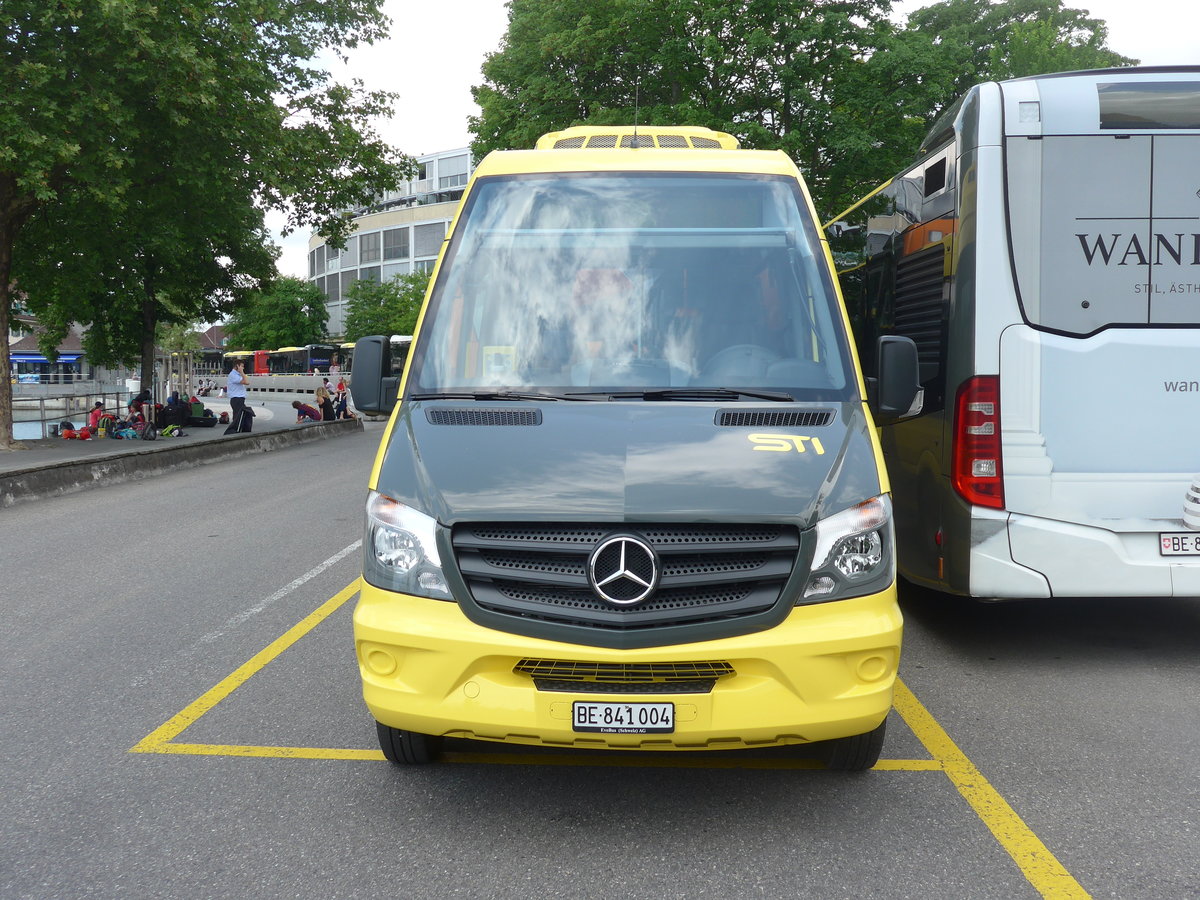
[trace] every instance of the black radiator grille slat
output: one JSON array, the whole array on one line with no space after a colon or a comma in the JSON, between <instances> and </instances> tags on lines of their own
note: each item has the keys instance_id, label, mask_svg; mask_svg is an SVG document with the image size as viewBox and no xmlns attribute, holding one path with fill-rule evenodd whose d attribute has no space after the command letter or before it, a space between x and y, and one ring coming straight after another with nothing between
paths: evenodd
<instances>
[{"instance_id":1,"label":"black radiator grille slat","mask_svg":"<svg viewBox=\"0 0 1200 900\"><path fill-rule=\"evenodd\" d=\"M936 245L904 258L897 263L895 299L895 322L894 333L909 337L917 344L921 362L936 365L940 357L942 331L947 312L944 294L945 272L945 248L941 245Z\"/></svg>"},{"instance_id":2,"label":"black radiator grille slat","mask_svg":"<svg viewBox=\"0 0 1200 900\"><path fill-rule=\"evenodd\" d=\"M647 683L616 684L606 683L585 683L536 678L534 682L538 691L601 694L675 694L710 693L716 682L712 679L706 679L676 682L668 684L655 682Z\"/></svg>"},{"instance_id":3,"label":"black radiator grille slat","mask_svg":"<svg viewBox=\"0 0 1200 900\"><path fill-rule=\"evenodd\" d=\"M733 666L725 661L710 661L663 663L635 663L627 664L553 660L521 659L514 668L514 672L532 677L539 691L605 694L649 694L710 693L718 678L736 674Z\"/></svg>"},{"instance_id":4,"label":"black radiator grille slat","mask_svg":"<svg viewBox=\"0 0 1200 900\"><path fill-rule=\"evenodd\" d=\"M799 532L791 526L752 524L673 524L483 523L457 526L452 533L455 561L477 607L502 617L618 631L640 631L691 623L721 621L762 613L775 607L794 566L800 543ZM657 589L643 601L631 606L617 606L597 596L588 583L588 561L594 549L612 534L635 534L652 547L660 559L660 578Z\"/></svg>"},{"instance_id":5,"label":"black radiator grille slat","mask_svg":"<svg viewBox=\"0 0 1200 900\"><path fill-rule=\"evenodd\" d=\"M729 662L721 660L705 661L635 663L612 663L584 661L523 658L514 667L514 672L531 676L578 682L608 682L620 684L658 682L667 683L702 678L716 678L733 674L735 670Z\"/></svg>"}]
</instances>

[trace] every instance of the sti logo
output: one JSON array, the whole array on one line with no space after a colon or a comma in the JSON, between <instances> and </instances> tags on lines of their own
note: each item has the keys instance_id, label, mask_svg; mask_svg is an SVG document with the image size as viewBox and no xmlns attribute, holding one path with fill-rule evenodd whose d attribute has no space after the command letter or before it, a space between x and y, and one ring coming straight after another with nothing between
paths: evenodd
<instances>
[{"instance_id":1,"label":"sti logo","mask_svg":"<svg viewBox=\"0 0 1200 900\"><path fill-rule=\"evenodd\" d=\"M757 451L806 453L808 444L817 455L823 455L825 451L819 438L807 436L778 434L765 434L760 433L748 435L749 441L756 445L752 448Z\"/></svg>"}]
</instances>

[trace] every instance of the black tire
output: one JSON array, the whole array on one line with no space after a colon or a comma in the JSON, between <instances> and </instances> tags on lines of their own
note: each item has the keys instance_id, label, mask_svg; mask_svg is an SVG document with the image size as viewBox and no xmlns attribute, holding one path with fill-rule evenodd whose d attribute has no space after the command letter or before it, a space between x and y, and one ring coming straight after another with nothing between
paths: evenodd
<instances>
[{"instance_id":1,"label":"black tire","mask_svg":"<svg viewBox=\"0 0 1200 900\"><path fill-rule=\"evenodd\" d=\"M864 771L873 767L879 760L885 737L887 721L886 719L877 728L867 733L825 742L824 759L827 769L837 771Z\"/></svg>"},{"instance_id":2,"label":"black tire","mask_svg":"<svg viewBox=\"0 0 1200 900\"><path fill-rule=\"evenodd\" d=\"M376 722L378 739L383 753L387 760L398 765L414 765L425 764L435 761L439 754L442 741L440 737L402 730Z\"/></svg>"}]
</instances>

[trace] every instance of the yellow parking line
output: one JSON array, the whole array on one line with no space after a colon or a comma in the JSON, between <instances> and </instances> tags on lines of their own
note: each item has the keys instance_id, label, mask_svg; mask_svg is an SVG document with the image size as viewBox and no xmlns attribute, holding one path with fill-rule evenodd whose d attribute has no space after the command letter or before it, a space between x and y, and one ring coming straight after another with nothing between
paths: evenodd
<instances>
[{"instance_id":1,"label":"yellow parking line","mask_svg":"<svg viewBox=\"0 0 1200 900\"><path fill-rule=\"evenodd\" d=\"M1069 873L953 741L946 732L904 683L897 681L894 705L911 729L934 758L939 761L952 783L1020 868L1027 879L1045 898L1086 898L1090 896Z\"/></svg>"},{"instance_id":2,"label":"yellow parking line","mask_svg":"<svg viewBox=\"0 0 1200 900\"><path fill-rule=\"evenodd\" d=\"M133 747L130 752L176 752L169 748L171 741L265 666L331 614L358 592L360 579L356 579L345 588L310 614L216 685Z\"/></svg>"},{"instance_id":3,"label":"yellow parking line","mask_svg":"<svg viewBox=\"0 0 1200 900\"><path fill-rule=\"evenodd\" d=\"M167 742L155 747L133 751L181 755L308 759L351 760L364 760L381 761L386 759L380 750L270 746L206 744L177 742Z\"/></svg>"}]
</instances>

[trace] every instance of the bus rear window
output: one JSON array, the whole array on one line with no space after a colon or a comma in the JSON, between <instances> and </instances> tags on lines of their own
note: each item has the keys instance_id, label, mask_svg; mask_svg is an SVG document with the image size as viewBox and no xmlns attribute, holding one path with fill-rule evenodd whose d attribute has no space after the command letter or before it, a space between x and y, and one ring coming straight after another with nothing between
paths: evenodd
<instances>
[{"instance_id":1,"label":"bus rear window","mask_svg":"<svg viewBox=\"0 0 1200 900\"><path fill-rule=\"evenodd\" d=\"M1100 129L1105 130L1152 129L1200 129L1200 83L1196 82L1116 82L1098 84L1100 116Z\"/></svg>"}]
</instances>

